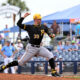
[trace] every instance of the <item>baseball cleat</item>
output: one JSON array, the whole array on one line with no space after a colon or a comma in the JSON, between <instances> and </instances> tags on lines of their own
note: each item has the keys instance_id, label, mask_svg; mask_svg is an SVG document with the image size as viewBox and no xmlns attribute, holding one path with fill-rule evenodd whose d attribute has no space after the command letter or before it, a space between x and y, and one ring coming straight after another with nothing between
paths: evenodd
<instances>
[{"instance_id":1,"label":"baseball cleat","mask_svg":"<svg viewBox=\"0 0 80 80\"><path fill-rule=\"evenodd\" d=\"M5 68L6 70L6 66L4 65L0 65L0 72L4 71Z\"/></svg>"},{"instance_id":2,"label":"baseball cleat","mask_svg":"<svg viewBox=\"0 0 80 80\"><path fill-rule=\"evenodd\" d=\"M60 77L60 73L59 75L56 70L52 69L52 71L51 75L55 77Z\"/></svg>"}]
</instances>

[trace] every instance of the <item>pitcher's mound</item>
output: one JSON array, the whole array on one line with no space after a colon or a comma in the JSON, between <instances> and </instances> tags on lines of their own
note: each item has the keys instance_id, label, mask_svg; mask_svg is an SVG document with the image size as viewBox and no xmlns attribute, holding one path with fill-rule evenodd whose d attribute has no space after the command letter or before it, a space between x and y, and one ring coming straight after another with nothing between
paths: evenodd
<instances>
[{"instance_id":1,"label":"pitcher's mound","mask_svg":"<svg viewBox=\"0 0 80 80\"><path fill-rule=\"evenodd\" d=\"M0 73L0 80L80 80L78 79L72 79L61 77L55 77L42 75L30 75L18 74L8 74Z\"/></svg>"}]
</instances>

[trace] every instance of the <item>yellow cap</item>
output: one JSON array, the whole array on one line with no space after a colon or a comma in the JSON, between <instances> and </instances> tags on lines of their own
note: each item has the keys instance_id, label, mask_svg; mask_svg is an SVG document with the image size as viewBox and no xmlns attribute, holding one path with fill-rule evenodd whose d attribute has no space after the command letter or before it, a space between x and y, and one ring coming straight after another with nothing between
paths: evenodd
<instances>
[{"instance_id":1,"label":"yellow cap","mask_svg":"<svg viewBox=\"0 0 80 80\"><path fill-rule=\"evenodd\" d=\"M33 19L42 19L41 15L39 14L34 14Z\"/></svg>"},{"instance_id":2,"label":"yellow cap","mask_svg":"<svg viewBox=\"0 0 80 80\"><path fill-rule=\"evenodd\" d=\"M21 42L21 40L18 40L18 42Z\"/></svg>"}]
</instances>

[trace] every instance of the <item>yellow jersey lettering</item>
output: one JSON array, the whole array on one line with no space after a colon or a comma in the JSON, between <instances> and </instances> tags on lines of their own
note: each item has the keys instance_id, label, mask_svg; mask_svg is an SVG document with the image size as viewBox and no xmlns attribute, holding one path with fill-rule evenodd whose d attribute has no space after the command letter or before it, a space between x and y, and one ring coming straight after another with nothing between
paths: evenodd
<instances>
[{"instance_id":1,"label":"yellow jersey lettering","mask_svg":"<svg viewBox=\"0 0 80 80\"><path fill-rule=\"evenodd\" d=\"M44 33L44 30L41 30L41 35L45 34Z\"/></svg>"},{"instance_id":2,"label":"yellow jersey lettering","mask_svg":"<svg viewBox=\"0 0 80 80\"><path fill-rule=\"evenodd\" d=\"M39 34L34 34L34 39L39 39Z\"/></svg>"}]
</instances>

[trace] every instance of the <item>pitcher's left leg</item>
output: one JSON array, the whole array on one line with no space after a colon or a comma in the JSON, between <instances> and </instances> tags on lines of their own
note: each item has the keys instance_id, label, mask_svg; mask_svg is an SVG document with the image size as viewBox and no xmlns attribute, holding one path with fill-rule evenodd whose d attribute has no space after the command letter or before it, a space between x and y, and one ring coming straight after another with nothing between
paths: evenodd
<instances>
[{"instance_id":1,"label":"pitcher's left leg","mask_svg":"<svg viewBox=\"0 0 80 80\"><path fill-rule=\"evenodd\" d=\"M53 56L53 55L49 50L44 47L40 47L39 55L45 57L49 59L49 63L52 71L51 75L52 73L52 76L58 76L60 75L56 72L55 67L55 62Z\"/></svg>"}]
</instances>

